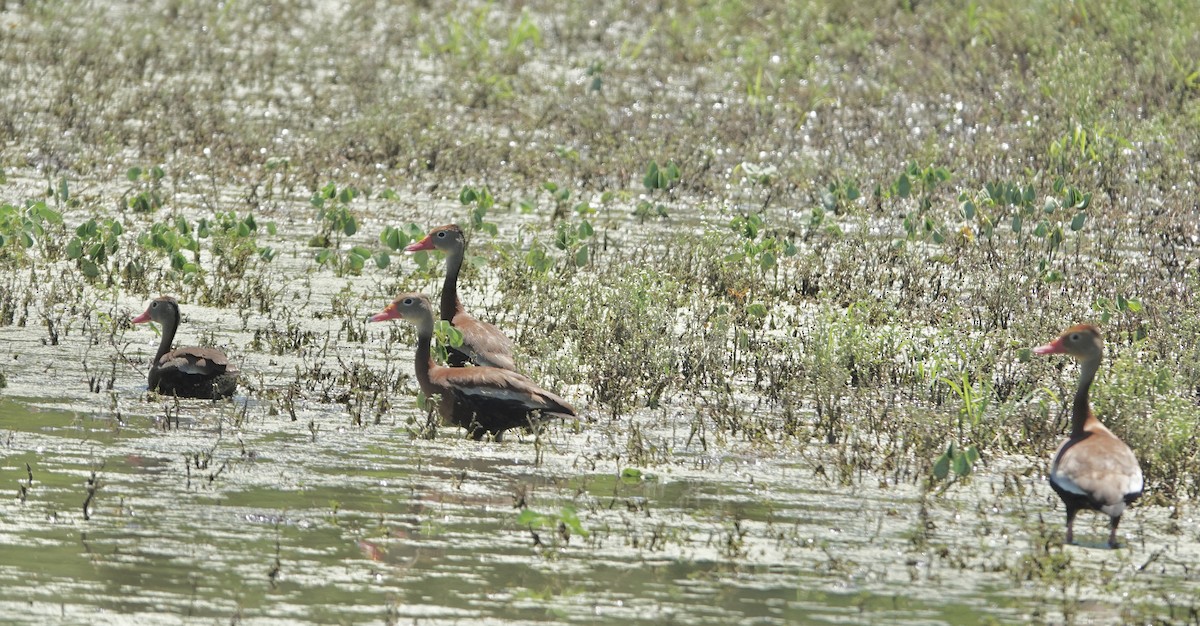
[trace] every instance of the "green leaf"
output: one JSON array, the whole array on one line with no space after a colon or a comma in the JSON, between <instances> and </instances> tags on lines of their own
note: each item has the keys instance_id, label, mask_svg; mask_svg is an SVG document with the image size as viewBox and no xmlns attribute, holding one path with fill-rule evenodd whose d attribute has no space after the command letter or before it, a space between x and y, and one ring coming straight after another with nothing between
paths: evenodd
<instances>
[{"instance_id":1,"label":"green leaf","mask_svg":"<svg viewBox=\"0 0 1200 626\"><path fill-rule=\"evenodd\" d=\"M1071 221L1070 227L1072 231L1078 231L1082 229L1085 223L1087 215L1083 212L1079 212Z\"/></svg>"},{"instance_id":2,"label":"green leaf","mask_svg":"<svg viewBox=\"0 0 1200 626\"><path fill-rule=\"evenodd\" d=\"M1142 311L1143 307L1142 303L1140 301L1133 299L1127 299L1125 303L1125 309L1130 312L1137 313Z\"/></svg>"},{"instance_id":3,"label":"green leaf","mask_svg":"<svg viewBox=\"0 0 1200 626\"><path fill-rule=\"evenodd\" d=\"M348 236L354 235L357 231L357 226L355 218L351 215L349 215L343 228L343 232Z\"/></svg>"},{"instance_id":4,"label":"green leaf","mask_svg":"<svg viewBox=\"0 0 1200 626\"><path fill-rule=\"evenodd\" d=\"M630 484L634 484L642 482L643 478L643 474L641 470L636 468L624 468L620 474L620 480L625 483Z\"/></svg>"},{"instance_id":5,"label":"green leaf","mask_svg":"<svg viewBox=\"0 0 1200 626\"><path fill-rule=\"evenodd\" d=\"M768 310L765 304L756 302L747 306L746 311L748 316L756 318L764 318L768 314Z\"/></svg>"},{"instance_id":6,"label":"green leaf","mask_svg":"<svg viewBox=\"0 0 1200 626\"><path fill-rule=\"evenodd\" d=\"M948 450L938 457L933 466L933 476L939 480L945 479L948 475L950 470L950 455Z\"/></svg>"},{"instance_id":7,"label":"green leaf","mask_svg":"<svg viewBox=\"0 0 1200 626\"><path fill-rule=\"evenodd\" d=\"M648 190L652 190L661 188L661 176L658 165L656 161L651 161L648 166L647 171L644 177L643 182L644 187Z\"/></svg>"},{"instance_id":8,"label":"green leaf","mask_svg":"<svg viewBox=\"0 0 1200 626\"><path fill-rule=\"evenodd\" d=\"M542 526L545 516L530 509L523 509L519 515L517 521L521 526Z\"/></svg>"},{"instance_id":9,"label":"green leaf","mask_svg":"<svg viewBox=\"0 0 1200 626\"><path fill-rule=\"evenodd\" d=\"M402 247L401 240L402 234L400 230L389 226L385 228L380 237L382 243L393 251L399 251Z\"/></svg>"},{"instance_id":10,"label":"green leaf","mask_svg":"<svg viewBox=\"0 0 1200 626\"><path fill-rule=\"evenodd\" d=\"M390 264L390 256L385 252L381 251L376 253L374 257L376 264L379 269L386 269Z\"/></svg>"},{"instance_id":11,"label":"green leaf","mask_svg":"<svg viewBox=\"0 0 1200 626\"><path fill-rule=\"evenodd\" d=\"M83 259L80 264L80 268L83 274L88 278L96 278L100 273L98 266L92 261L88 259Z\"/></svg>"},{"instance_id":12,"label":"green leaf","mask_svg":"<svg viewBox=\"0 0 1200 626\"><path fill-rule=\"evenodd\" d=\"M576 267L583 267L588 263L589 257L589 250L587 246L581 246L575 254L574 260Z\"/></svg>"},{"instance_id":13,"label":"green leaf","mask_svg":"<svg viewBox=\"0 0 1200 626\"><path fill-rule=\"evenodd\" d=\"M908 198L911 192L911 182L907 174L907 173L901 175L897 181L896 187L897 195L901 198Z\"/></svg>"},{"instance_id":14,"label":"green leaf","mask_svg":"<svg viewBox=\"0 0 1200 626\"><path fill-rule=\"evenodd\" d=\"M588 532L583 527L578 517L574 508L569 506L564 506L560 511L559 518L560 522L568 528L574 533L581 536L587 536Z\"/></svg>"},{"instance_id":15,"label":"green leaf","mask_svg":"<svg viewBox=\"0 0 1200 626\"><path fill-rule=\"evenodd\" d=\"M1014 233L1020 233L1022 226L1022 218L1020 214L1015 214L1012 220L1012 224L1011 228Z\"/></svg>"},{"instance_id":16,"label":"green leaf","mask_svg":"<svg viewBox=\"0 0 1200 626\"><path fill-rule=\"evenodd\" d=\"M362 246L355 246L351 248L351 252L363 258L368 258L373 255L373 251L369 248Z\"/></svg>"},{"instance_id":17,"label":"green leaf","mask_svg":"<svg viewBox=\"0 0 1200 626\"><path fill-rule=\"evenodd\" d=\"M965 219L970 220L974 219L976 208L975 204L969 200L962 203L962 212Z\"/></svg>"},{"instance_id":18,"label":"green leaf","mask_svg":"<svg viewBox=\"0 0 1200 626\"><path fill-rule=\"evenodd\" d=\"M666 178L668 183L678 181L681 177L680 171L675 163L672 161L667 163Z\"/></svg>"},{"instance_id":19,"label":"green leaf","mask_svg":"<svg viewBox=\"0 0 1200 626\"><path fill-rule=\"evenodd\" d=\"M131 182L136 182L140 178L142 171L140 168L135 166L128 169L126 175L127 179Z\"/></svg>"},{"instance_id":20,"label":"green leaf","mask_svg":"<svg viewBox=\"0 0 1200 626\"><path fill-rule=\"evenodd\" d=\"M961 477L967 476L971 473L972 465L966 454L959 454L953 458L953 467L955 474Z\"/></svg>"},{"instance_id":21,"label":"green leaf","mask_svg":"<svg viewBox=\"0 0 1200 626\"><path fill-rule=\"evenodd\" d=\"M83 255L82 245L82 241L78 237L71 239L66 248L67 258L71 260L79 259Z\"/></svg>"}]
</instances>

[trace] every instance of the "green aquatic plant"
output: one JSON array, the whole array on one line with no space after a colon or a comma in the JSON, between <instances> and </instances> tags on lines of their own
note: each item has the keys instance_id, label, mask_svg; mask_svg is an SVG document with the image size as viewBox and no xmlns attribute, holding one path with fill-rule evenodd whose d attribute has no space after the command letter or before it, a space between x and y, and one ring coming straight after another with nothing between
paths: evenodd
<instances>
[{"instance_id":1,"label":"green aquatic plant","mask_svg":"<svg viewBox=\"0 0 1200 626\"><path fill-rule=\"evenodd\" d=\"M739 263L748 262L760 268L763 273L770 272L778 280L778 265L781 258L792 257L798 253L798 249L793 239L778 231L766 228L763 218L758 213L733 217L729 223L729 228L739 238L740 248L724 256L726 263Z\"/></svg>"},{"instance_id":2,"label":"green aquatic plant","mask_svg":"<svg viewBox=\"0 0 1200 626\"><path fill-rule=\"evenodd\" d=\"M657 161L652 160L647 166L642 182L648 196L639 200L635 207L633 214L640 222L644 223L646 219L653 217L665 218L669 216L669 210L662 196L669 196L681 179L681 173L676 163L671 160L661 167Z\"/></svg>"},{"instance_id":3,"label":"green aquatic plant","mask_svg":"<svg viewBox=\"0 0 1200 626\"><path fill-rule=\"evenodd\" d=\"M53 244L49 237L51 228L62 224L62 217L59 212L49 207L43 200L28 200L20 206L6 203L0 205L0 263L12 265L24 260L35 246L44 254L50 251Z\"/></svg>"},{"instance_id":4,"label":"green aquatic plant","mask_svg":"<svg viewBox=\"0 0 1200 626\"><path fill-rule=\"evenodd\" d=\"M340 189L331 181L310 197L310 204L317 209L317 217L320 224L318 234L310 239L309 246L322 248L336 251L340 244L343 236L353 236L358 230L357 219L349 206L360 193L359 189L353 186L347 186ZM325 260L318 256L318 262L324 264Z\"/></svg>"},{"instance_id":5,"label":"green aquatic plant","mask_svg":"<svg viewBox=\"0 0 1200 626\"><path fill-rule=\"evenodd\" d=\"M196 231L197 238L210 240L209 248L216 261L216 271L223 276L234 278L243 276L248 269L252 260L270 262L275 258L276 252L272 247L258 245L258 238L260 227L254 215L249 213L243 217L232 211L215 213L211 218L202 218L197 222ZM270 236L276 235L277 229L275 222L269 221L263 225L263 230Z\"/></svg>"},{"instance_id":6,"label":"green aquatic plant","mask_svg":"<svg viewBox=\"0 0 1200 626\"><path fill-rule=\"evenodd\" d=\"M165 173L161 167L155 166L145 169L136 166L128 169L126 173L126 179L131 184L122 195L123 203L135 212L142 213L149 213L157 210L165 205L166 199L163 188Z\"/></svg>"},{"instance_id":7,"label":"green aquatic plant","mask_svg":"<svg viewBox=\"0 0 1200 626\"><path fill-rule=\"evenodd\" d=\"M941 184L951 179L952 175L949 169L943 166L930 165L923 168L913 161L890 185L886 191L877 186L875 194L877 198L888 197L893 199L906 200L914 196L917 206L915 211L908 211L904 214L903 227L908 241L932 241L939 244L945 242L946 238L945 226L935 216L932 211L935 192Z\"/></svg>"},{"instance_id":8,"label":"green aquatic plant","mask_svg":"<svg viewBox=\"0 0 1200 626\"><path fill-rule=\"evenodd\" d=\"M367 249L351 250L351 254L358 256L365 263L366 258L373 258L379 269L387 268L391 262L391 254L400 253L411 243L420 239L423 234L421 227L413 223L409 223L401 227L397 227L389 225L384 227L379 236L380 243L384 248L369 255L363 254ZM428 252L420 251L413 255L415 261L420 268L427 269L429 262Z\"/></svg>"},{"instance_id":9,"label":"green aquatic plant","mask_svg":"<svg viewBox=\"0 0 1200 626\"><path fill-rule=\"evenodd\" d=\"M358 196L370 194L351 185L339 189L332 181L310 197L310 204L318 210L318 219L321 225L317 235L309 239L309 246L321 248L314 257L319 266L331 266L338 275L361 273L368 261L374 260L377 267L386 268L390 263L389 251L375 249L362 245L356 245L342 251L342 237L353 237L358 231L358 220L350 205ZM398 232L386 231L381 236L381 243L387 245L398 237Z\"/></svg>"},{"instance_id":10,"label":"green aquatic plant","mask_svg":"<svg viewBox=\"0 0 1200 626\"><path fill-rule=\"evenodd\" d=\"M533 537L535 546L546 546L546 542L542 538L542 534L538 531L552 530L559 539L566 545L572 535L586 537L590 534L580 520L574 507L568 505L562 507L556 512L539 512L529 508L522 509L517 517L517 524L528 529Z\"/></svg>"},{"instance_id":11,"label":"green aquatic plant","mask_svg":"<svg viewBox=\"0 0 1200 626\"><path fill-rule=\"evenodd\" d=\"M861 196L861 192L858 182L853 179L836 179L828 184L825 190L821 195L820 209L825 212L841 215L849 213Z\"/></svg>"},{"instance_id":12,"label":"green aquatic plant","mask_svg":"<svg viewBox=\"0 0 1200 626\"><path fill-rule=\"evenodd\" d=\"M561 220L556 227L555 247L564 252L567 258L571 260L575 267L582 267L588 264L595 252L595 242L593 238L595 232L589 220L581 219L576 223Z\"/></svg>"},{"instance_id":13,"label":"green aquatic plant","mask_svg":"<svg viewBox=\"0 0 1200 626\"><path fill-rule=\"evenodd\" d=\"M149 230L138 235L137 242L141 249L154 255L168 259L170 270L182 276L192 275L200 272L200 244L190 223L186 218L180 216L170 220L154 223Z\"/></svg>"},{"instance_id":14,"label":"green aquatic plant","mask_svg":"<svg viewBox=\"0 0 1200 626\"><path fill-rule=\"evenodd\" d=\"M120 248L120 239L125 230L120 221L108 218L98 221L92 218L76 227L74 236L68 241L65 251L67 258L75 262L76 266L87 279L92 280L98 278L103 270L110 285L113 281L113 276L118 264L117 253Z\"/></svg>"},{"instance_id":15,"label":"green aquatic plant","mask_svg":"<svg viewBox=\"0 0 1200 626\"><path fill-rule=\"evenodd\" d=\"M460 204L469 208L468 232L480 231L486 232L493 236L499 235L497 225L487 220L488 213L495 206L495 198L487 186L477 188L465 186L461 190L459 196Z\"/></svg>"}]
</instances>

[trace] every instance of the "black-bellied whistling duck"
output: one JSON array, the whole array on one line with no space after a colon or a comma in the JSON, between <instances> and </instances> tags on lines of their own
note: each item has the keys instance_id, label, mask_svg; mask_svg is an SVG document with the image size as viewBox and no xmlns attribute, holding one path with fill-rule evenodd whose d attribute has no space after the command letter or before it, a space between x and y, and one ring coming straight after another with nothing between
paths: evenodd
<instances>
[{"instance_id":1,"label":"black-bellied whistling duck","mask_svg":"<svg viewBox=\"0 0 1200 626\"><path fill-rule=\"evenodd\" d=\"M1076 325L1066 330L1051 343L1034 348L1036 354L1069 354L1081 363L1081 372L1073 403L1071 434L1054 455L1049 476L1050 484L1065 504L1067 519L1066 542L1073 543L1073 525L1076 514L1080 509L1098 510L1110 517L1109 547L1117 548L1117 528L1126 506L1143 493L1143 476L1136 458L1131 449L1095 418L1089 405L1089 391L1103 356L1103 339L1098 329L1089 325Z\"/></svg>"},{"instance_id":2,"label":"black-bellied whistling duck","mask_svg":"<svg viewBox=\"0 0 1200 626\"><path fill-rule=\"evenodd\" d=\"M455 223L434 228L420 241L405 247L406 252L427 251L435 248L446 254L446 275L440 299L440 318L449 322L462 333L462 346L447 348L449 366L462 366L468 363L512 370L517 370L512 355L512 341L493 325L479 320L465 311L457 293L457 280L465 256L466 242L463 231Z\"/></svg>"},{"instance_id":3,"label":"black-bellied whistling duck","mask_svg":"<svg viewBox=\"0 0 1200 626\"><path fill-rule=\"evenodd\" d=\"M439 414L447 422L466 428L477 441L490 432L498 441L505 430L522 427L535 427L552 418L576 417L575 409L560 397L542 389L524 375L507 369L485 366L458 368L438 366L432 358L431 343L434 330L433 306L427 296L415 292L401 295L380 313L369 319L374 322L401 318L414 324L419 332L415 361L415 372L421 390L431 402L437 396Z\"/></svg>"},{"instance_id":4,"label":"black-bellied whistling duck","mask_svg":"<svg viewBox=\"0 0 1200 626\"><path fill-rule=\"evenodd\" d=\"M193 398L216 399L232 395L235 390L239 371L219 349L204 347L186 347L172 350L172 343L181 320L179 305L175 298L164 296L151 301L147 309L131 321L136 324L153 321L162 325L162 335L158 350L148 375L148 387L162 394Z\"/></svg>"}]
</instances>

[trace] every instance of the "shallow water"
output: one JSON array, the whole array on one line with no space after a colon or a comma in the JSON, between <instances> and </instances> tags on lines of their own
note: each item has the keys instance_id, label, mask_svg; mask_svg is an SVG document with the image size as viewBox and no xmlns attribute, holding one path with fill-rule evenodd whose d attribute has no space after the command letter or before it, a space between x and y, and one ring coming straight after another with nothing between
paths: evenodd
<instances>
[{"instance_id":1,"label":"shallow water","mask_svg":"<svg viewBox=\"0 0 1200 626\"><path fill-rule=\"evenodd\" d=\"M284 623L289 621L403 623L618 623L976 623L985 616L1005 624L1039 617L1055 622L1066 599L1089 600L1089 620L1117 621L1120 599L1087 587L1062 593L1015 580L1013 569L1037 538L1028 528L1042 514L1055 519L1040 485L985 506L976 503L1001 487L986 475L930 504L922 523L919 492L911 486L834 486L793 460L730 450L718 455L680 448L680 462L622 482L602 425L580 435L557 427L543 439L479 444L448 430L434 440L416 439L394 424L362 428L327 426L314 439L305 423L282 416L256 416L232 426L236 406L183 401L179 426L164 429L144 415L110 418L4 400L0 405L1 475L15 496L0 504L0 611L17 622L118 623L134 617L152 624L188 616L203 622ZM1140 581L1136 568L1158 551L1153 588L1167 586L1180 595L1196 591L1196 580L1184 564L1195 558L1194 538L1158 539L1164 521L1154 509L1133 509L1124 529L1133 543L1126 551L1069 547L1071 566L1090 573L1109 571ZM519 524L517 502L546 515L573 507L587 535ZM1103 527L1081 517L1081 535L1103 537ZM83 507L94 472L96 489L85 521ZM914 540L921 526L928 528L924 546Z\"/></svg>"}]
</instances>

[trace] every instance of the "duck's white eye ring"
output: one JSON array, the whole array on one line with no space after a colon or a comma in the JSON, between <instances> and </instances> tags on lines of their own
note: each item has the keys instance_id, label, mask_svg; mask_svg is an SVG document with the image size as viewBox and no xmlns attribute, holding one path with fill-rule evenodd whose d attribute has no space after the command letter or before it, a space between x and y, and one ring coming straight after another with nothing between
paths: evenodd
<instances>
[{"instance_id":1,"label":"duck's white eye ring","mask_svg":"<svg viewBox=\"0 0 1200 626\"><path fill-rule=\"evenodd\" d=\"M406 306L410 306L414 303L412 298L407 298L403 300L402 304Z\"/></svg>"},{"instance_id":2,"label":"duck's white eye ring","mask_svg":"<svg viewBox=\"0 0 1200 626\"><path fill-rule=\"evenodd\" d=\"M1077 333L1072 333L1069 338L1072 341L1077 341L1080 339L1080 335Z\"/></svg>"},{"instance_id":3,"label":"duck's white eye ring","mask_svg":"<svg viewBox=\"0 0 1200 626\"><path fill-rule=\"evenodd\" d=\"M437 236L440 238L444 238L446 235L446 231L441 231L437 233Z\"/></svg>"}]
</instances>

